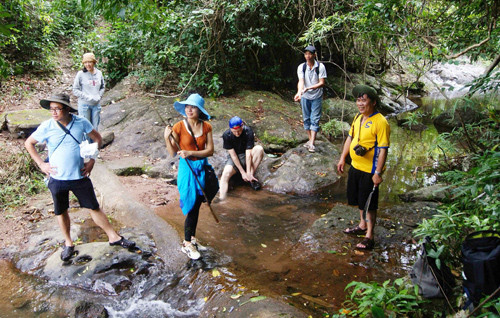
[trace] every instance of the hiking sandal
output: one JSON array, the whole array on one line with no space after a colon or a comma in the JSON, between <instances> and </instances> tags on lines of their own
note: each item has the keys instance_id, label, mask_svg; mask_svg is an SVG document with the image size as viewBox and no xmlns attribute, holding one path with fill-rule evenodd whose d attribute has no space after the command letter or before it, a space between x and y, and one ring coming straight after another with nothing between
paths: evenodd
<instances>
[{"instance_id":1,"label":"hiking sandal","mask_svg":"<svg viewBox=\"0 0 500 318\"><path fill-rule=\"evenodd\" d=\"M110 246L114 246L119 245L124 248L131 248L135 247L136 244L133 241L125 239L122 235L121 238L119 241L114 242L110 242L109 244Z\"/></svg>"},{"instance_id":2,"label":"hiking sandal","mask_svg":"<svg viewBox=\"0 0 500 318\"><path fill-rule=\"evenodd\" d=\"M374 247L375 242L374 239L366 238L364 238L361 242L356 245L356 249L361 250L372 250ZM365 247L362 247L363 245ZM362 246L360 246L361 244Z\"/></svg>"},{"instance_id":3,"label":"hiking sandal","mask_svg":"<svg viewBox=\"0 0 500 318\"><path fill-rule=\"evenodd\" d=\"M367 229L363 229L359 227L359 225L357 225L357 226L352 228L348 228L343 231L343 233L347 234L351 234L356 235L366 234Z\"/></svg>"}]
</instances>

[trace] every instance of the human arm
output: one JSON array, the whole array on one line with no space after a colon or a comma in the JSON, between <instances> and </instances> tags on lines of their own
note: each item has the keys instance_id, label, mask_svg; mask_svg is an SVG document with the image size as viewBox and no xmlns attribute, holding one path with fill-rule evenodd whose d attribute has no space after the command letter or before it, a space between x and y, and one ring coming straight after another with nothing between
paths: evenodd
<instances>
[{"instance_id":1,"label":"human arm","mask_svg":"<svg viewBox=\"0 0 500 318\"><path fill-rule=\"evenodd\" d=\"M165 129L164 133L164 137L166 145L167 150L169 153L171 157L175 157L177 153L179 150L176 144L176 140L178 144L179 136L172 130L172 126L168 125Z\"/></svg>"},{"instance_id":2,"label":"human arm","mask_svg":"<svg viewBox=\"0 0 500 318\"><path fill-rule=\"evenodd\" d=\"M84 93L82 89L81 80L81 71L79 71L76 76L73 85L73 94L79 98L80 98L86 101L90 101L91 99L91 97Z\"/></svg>"},{"instance_id":3,"label":"human arm","mask_svg":"<svg viewBox=\"0 0 500 318\"><path fill-rule=\"evenodd\" d=\"M339 161L337 165L337 170L339 173L343 173L344 172L345 160L348 154L349 154L350 146L352 141L352 137L350 136L348 136L345 142L342 153L340 157Z\"/></svg>"},{"instance_id":4,"label":"human arm","mask_svg":"<svg viewBox=\"0 0 500 318\"><path fill-rule=\"evenodd\" d=\"M212 131L209 131L207 134L206 145L205 149L201 150L178 150L177 154L181 156L183 158L192 157L205 158L213 155L214 151L214 147Z\"/></svg>"},{"instance_id":5,"label":"human arm","mask_svg":"<svg viewBox=\"0 0 500 318\"><path fill-rule=\"evenodd\" d=\"M230 156L236 168L240 173L244 181L248 182L250 181L247 176L247 172L244 169L240 162L238 155L234 149L227 149Z\"/></svg>"},{"instance_id":6,"label":"human arm","mask_svg":"<svg viewBox=\"0 0 500 318\"><path fill-rule=\"evenodd\" d=\"M87 135L95 142L97 142L98 146L98 148L99 150L102 146L102 137L100 133L94 129Z\"/></svg>"},{"instance_id":7,"label":"human arm","mask_svg":"<svg viewBox=\"0 0 500 318\"><path fill-rule=\"evenodd\" d=\"M294 97L294 101L298 101L300 100L302 95L304 91L304 79L300 77L297 86L297 92L295 96Z\"/></svg>"},{"instance_id":8,"label":"human arm","mask_svg":"<svg viewBox=\"0 0 500 318\"><path fill-rule=\"evenodd\" d=\"M373 175L372 180L375 186L377 186L381 183L383 182L382 176L381 175L386 161L388 150L388 148L380 148L379 156L378 157L376 170L374 174Z\"/></svg>"},{"instance_id":9,"label":"human arm","mask_svg":"<svg viewBox=\"0 0 500 318\"><path fill-rule=\"evenodd\" d=\"M51 166L49 162L44 162L44 161L38 153L35 147L35 145L39 142L32 136L30 136L25 142L25 147L28 152L33 160L38 166L43 173L48 176L52 173L57 173L56 168L55 166Z\"/></svg>"},{"instance_id":10,"label":"human arm","mask_svg":"<svg viewBox=\"0 0 500 318\"><path fill-rule=\"evenodd\" d=\"M305 88L303 92L305 92L309 90L312 90L323 87L325 84L325 79L323 78L319 78L319 82L318 83L306 88Z\"/></svg>"},{"instance_id":11,"label":"human arm","mask_svg":"<svg viewBox=\"0 0 500 318\"><path fill-rule=\"evenodd\" d=\"M99 93L99 97L100 95L101 99L105 91L105 84L104 77L102 73L102 71L100 75L101 79L101 83Z\"/></svg>"}]
</instances>

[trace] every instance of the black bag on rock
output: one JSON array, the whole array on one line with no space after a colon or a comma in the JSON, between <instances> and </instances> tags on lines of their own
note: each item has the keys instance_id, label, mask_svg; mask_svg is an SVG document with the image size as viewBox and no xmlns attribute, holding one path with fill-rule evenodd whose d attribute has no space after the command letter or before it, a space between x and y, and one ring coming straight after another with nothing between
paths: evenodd
<instances>
[{"instance_id":1,"label":"black bag on rock","mask_svg":"<svg viewBox=\"0 0 500 318\"><path fill-rule=\"evenodd\" d=\"M207 164L204 166L205 174L205 189L204 187L205 194L208 200L208 203L211 203L213 199L217 193L219 189L219 183L214 169L211 165Z\"/></svg>"},{"instance_id":2,"label":"black bag on rock","mask_svg":"<svg viewBox=\"0 0 500 318\"><path fill-rule=\"evenodd\" d=\"M491 295L500 285L500 233L495 231L480 231L469 234L464 241L462 245L462 260L465 279L463 283L463 287L470 301L477 306L482 298Z\"/></svg>"},{"instance_id":3,"label":"black bag on rock","mask_svg":"<svg viewBox=\"0 0 500 318\"><path fill-rule=\"evenodd\" d=\"M442 262L440 268L437 267L435 258L431 257L427 254L427 248L435 249L435 245L426 237L424 242L421 246L421 250L415 263L414 264L410 273L410 277L413 283L419 287L419 293L425 298L443 298L446 294L447 298L451 295L452 289L455 285L455 279L452 274L450 269L444 264Z\"/></svg>"}]
</instances>

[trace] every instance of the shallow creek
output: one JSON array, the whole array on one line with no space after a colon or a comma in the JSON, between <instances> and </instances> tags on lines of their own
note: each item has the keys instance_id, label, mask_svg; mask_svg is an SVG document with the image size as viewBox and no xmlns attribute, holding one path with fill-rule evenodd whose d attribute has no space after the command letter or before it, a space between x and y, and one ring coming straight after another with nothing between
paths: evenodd
<instances>
[{"instance_id":1,"label":"shallow creek","mask_svg":"<svg viewBox=\"0 0 500 318\"><path fill-rule=\"evenodd\" d=\"M325 192L313 196L303 197L274 194L264 190L256 192L245 186L239 186L230 192L227 202L212 205L222 222L218 225L213 221L205 205L202 209L197 236L200 241L230 260L209 260L199 268L208 270L219 265L225 275L249 289L259 290L261 294L278 297L310 314L321 316L325 312L335 312L345 299L345 286L353 280L382 281L406 275L415 253L413 245L403 242L396 248L379 248L367 253L353 251L352 247L358 239L352 239L343 234L340 229L332 230L331 235L344 248L334 251L330 250L314 251L306 244L300 244L301 237L314 222L338 203L345 203L345 177ZM99 303L104 303L113 317L131 317L141 313L149 312L151 317L195 317L200 315L201 300L191 299L187 301L195 308L186 309L189 305L181 300L181 295L187 293L189 283L196 275L196 271L189 268L182 270L184 276L164 280L170 287L161 289L163 294L146 293L143 289L128 293L129 299L109 299L103 301L104 295L96 295L80 290L49 286L43 281L17 271L9 262L0 260L0 317L65 317L75 302L80 299L100 299ZM428 163L429 149L438 134L432 126L420 133L402 129L391 119L391 143L387 172L384 176L380 197L381 219L397 219L399 215L385 215L382 208L400 204L398 194L435 182L435 177L415 168ZM157 214L164 218L181 233L184 219L176 202L172 202L156 210ZM87 235L93 236L92 226L89 226ZM200 282L210 284L214 282Z\"/></svg>"}]
</instances>

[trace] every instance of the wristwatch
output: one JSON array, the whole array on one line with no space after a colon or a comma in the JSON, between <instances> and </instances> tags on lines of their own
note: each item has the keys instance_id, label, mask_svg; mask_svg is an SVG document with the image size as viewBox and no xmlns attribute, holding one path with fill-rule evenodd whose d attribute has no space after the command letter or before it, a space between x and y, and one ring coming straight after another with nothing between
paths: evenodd
<instances>
[{"instance_id":1,"label":"wristwatch","mask_svg":"<svg viewBox=\"0 0 500 318\"><path fill-rule=\"evenodd\" d=\"M375 171L374 173L380 176L382 176L382 173L378 171Z\"/></svg>"}]
</instances>

